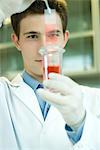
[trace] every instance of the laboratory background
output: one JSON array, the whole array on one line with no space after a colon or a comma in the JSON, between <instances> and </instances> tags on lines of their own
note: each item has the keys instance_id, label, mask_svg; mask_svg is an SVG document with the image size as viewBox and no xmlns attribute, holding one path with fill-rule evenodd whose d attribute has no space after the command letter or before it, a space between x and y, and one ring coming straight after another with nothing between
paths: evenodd
<instances>
[{"instance_id":1,"label":"laboratory background","mask_svg":"<svg viewBox=\"0 0 100 150\"><path fill-rule=\"evenodd\" d=\"M70 34L69 35L69 40L65 48L65 52L63 56L63 73L79 83L84 85L88 85L92 87L100 87L100 0L68 0L68 29ZM17 74L23 70L23 65L21 56L20 51L16 50L16 49L11 41L11 35L12 29L10 24L10 20L8 17L3 23L2 27L0 29L0 76L4 76L10 79L11 80Z\"/></svg>"}]
</instances>

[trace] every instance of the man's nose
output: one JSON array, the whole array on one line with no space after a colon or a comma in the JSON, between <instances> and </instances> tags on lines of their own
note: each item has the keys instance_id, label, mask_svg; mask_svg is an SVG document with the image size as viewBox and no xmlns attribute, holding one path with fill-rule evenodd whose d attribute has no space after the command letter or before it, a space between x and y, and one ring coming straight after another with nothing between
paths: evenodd
<instances>
[{"instance_id":1,"label":"man's nose","mask_svg":"<svg viewBox=\"0 0 100 150\"><path fill-rule=\"evenodd\" d=\"M46 35L43 35L41 39L41 47L45 47L47 44L47 42Z\"/></svg>"},{"instance_id":2,"label":"man's nose","mask_svg":"<svg viewBox=\"0 0 100 150\"><path fill-rule=\"evenodd\" d=\"M41 43L41 47L44 47L48 45L52 44L47 35L43 35L45 36L42 36Z\"/></svg>"},{"instance_id":3,"label":"man's nose","mask_svg":"<svg viewBox=\"0 0 100 150\"><path fill-rule=\"evenodd\" d=\"M39 42L39 47L38 52L40 55L40 50L41 48L45 48L47 44L46 40L46 36L44 36L42 35Z\"/></svg>"}]
</instances>

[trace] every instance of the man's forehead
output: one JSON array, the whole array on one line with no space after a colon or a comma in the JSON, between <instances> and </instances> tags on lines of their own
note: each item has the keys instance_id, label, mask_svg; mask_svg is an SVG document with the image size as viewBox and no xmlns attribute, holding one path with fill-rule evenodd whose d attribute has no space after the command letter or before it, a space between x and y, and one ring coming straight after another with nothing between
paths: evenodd
<instances>
[{"instance_id":1,"label":"man's forehead","mask_svg":"<svg viewBox=\"0 0 100 150\"><path fill-rule=\"evenodd\" d=\"M38 24L40 26L44 24L44 25L47 24L45 25L50 24L56 24L54 25L61 23L61 19L59 15L57 14L55 14L55 16L53 20L51 21L49 16L47 19L46 15L37 14L35 15L29 15L22 19L21 22L24 23L28 23L26 24L31 23L33 24L34 22L34 26L36 23L38 27Z\"/></svg>"},{"instance_id":2,"label":"man's forehead","mask_svg":"<svg viewBox=\"0 0 100 150\"><path fill-rule=\"evenodd\" d=\"M39 16L38 14L38 18L34 15L27 17L26 19L22 21L21 26L20 26L22 31L27 32L32 32L30 31L42 33L43 32L53 32L54 31L55 32L57 30L62 30L62 24L60 19L59 21L59 17L56 23L50 22L48 24L44 22L46 21L40 20L42 19L40 14Z\"/></svg>"}]
</instances>

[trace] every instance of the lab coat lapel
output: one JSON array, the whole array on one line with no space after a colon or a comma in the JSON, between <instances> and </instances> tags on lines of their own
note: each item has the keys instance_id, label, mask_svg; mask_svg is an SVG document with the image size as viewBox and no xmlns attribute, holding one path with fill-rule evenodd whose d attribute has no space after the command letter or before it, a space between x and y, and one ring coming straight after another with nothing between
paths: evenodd
<instances>
[{"instance_id":1,"label":"lab coat lapel","mask_svg":"<svg viewBox=\"0 0 100 150\"><path fill-rule=\"evenodd\" d=\"M49 124L49 127L51 123L52 125L52 122L55 122L57 118L62 119L60 120L64 121L59 111L53 106L51 106L49 110L46 118L45 121L44 125L48 127Z\"/></svg>"},{"instance_id":2,"label":"lab coat lapel","mask_svg":"<svg viewBox=\"0 0 100 150\"><path fill-rule=\"evenodd\" d=\"M33 113L34 113L34 114L41 123L43 124L44 120L43 116L42 115L40 107L35 94L32 88L30 87L24 82L23 81L22 77L19 75L10 83L14 86L17 86L17 90L16 88L15 93L21 101L22 103L26 105L26 108L27 106L29 110Z\"/></svg>"},{"instance_id":3,"label":"lab coat lapel","mask_svg":"<svg viewBox=\"0 0 100 150\"><path fill-rule=\"evenodd\" d=\"M45 125L47 126L53 122L51 121L55 121L57 117L63 118L62 117L59 111L53 106L50 107L49 111L45 120L45 123L44 121L43 114L42 116L41 110L36 97L34 92L31 87L30 87L24 82L23 81L22 76L21 78L20 74L15 78L13 79L11 83L13 87L14 86L17 86L17 90L16 88L15 93L19 98L28 108L37 118L43 125L43 122L45 127Z\"/></svg>"}]
</instances>

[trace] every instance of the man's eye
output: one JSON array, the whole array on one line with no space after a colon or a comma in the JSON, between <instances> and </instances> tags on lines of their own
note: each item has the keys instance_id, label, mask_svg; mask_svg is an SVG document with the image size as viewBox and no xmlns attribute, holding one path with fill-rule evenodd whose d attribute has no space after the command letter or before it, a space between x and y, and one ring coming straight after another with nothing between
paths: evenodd
<instances>
[{"instance_id":1,"label":"man's eye","mask_svg":"<svg viewBox=\"0 0 100 150\"><path fill-rule=\"evenodd\" d=\"M61 35L58 33L52 33L54 34L49 34L48 37L59 37Z\"/></svg>"},{"instance_id":2,"label":"man's eye","mask_svg":"<svg viewBox=\"0 0 100 150\"><path fill-rule=\"evenodd\" d=\"M40 37L37 35L30 35L28 36L27 37L27 38L34 39L38 39Z\"/></svg>"}]
</instances>

